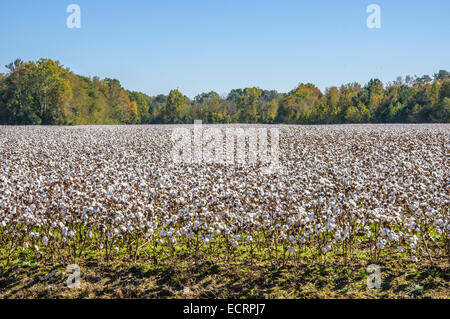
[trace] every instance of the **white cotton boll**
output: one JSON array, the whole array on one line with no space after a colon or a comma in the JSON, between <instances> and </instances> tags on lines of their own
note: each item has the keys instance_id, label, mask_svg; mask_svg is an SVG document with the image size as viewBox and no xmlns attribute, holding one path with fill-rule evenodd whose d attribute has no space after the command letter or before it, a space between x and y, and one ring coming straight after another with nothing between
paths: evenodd
<instances>
[{"instance_id":1,"label":"white cotton boll","mask_svg":"<svg viewBox=\"0 0 450 319\"><path fill-rule=\"evenodd\" d=\"M347 238L350 232L350 230L351 229L348 228L344 229L343 234L343 238Z\"/></svg>"},{"instance_id":2,"label":"white cotton boll","mask_svg":"<svg viewBox=\"0 0 450 319\"><path fill-rule=\"evenodd\" d=\"M288 250L289 253L292 254L296 251L291 247L289 247Z\"/></svg>"},{"instance_id":3,"label":"white cotton boll","mask_svg":"<svg viewBox=\"0 0 450 319\"><path fill-rule=\"evenodd\" d=\"M400 238L397 234L392 233L390 234L389 235L389 239L394 241L397 242L401 239Z\"/></svg>"},{"instance_id":4,"label":"white cotton boll","mask_svg":"<svg viewBox=\"0 0 450 319\"><path fill-rule=\"evenodd\" d=\"M237 241L232 241L232 246L237 247L239 244Z\"/></svg>"},{"instance_id":5,"label":"white cotton boll","mask_svg":"<svg viewBox=\"0 0 450 319\"><path fill-rule=\"evenodd\" d=\"M142 191L147 187L147 184L145 182L141 182L139 185L139 190Z\"/></svg>"},{"instance_id":6,"label":"white cotton boll","mask_svg":"<svg viewBox=\"0 0 450 319\"><path fill-rule=\"evenodd\" d=\"M326 253L331 250L331 248L329 244L326 244L322 249L323 252Z\"/></svg>"},{"instance_id":7,"label":"white cotton boll","mask_svg":"<svg viewBox=\"0 0 450 319\"><path fill-rule=\"evenodd\" d=\"M49 241L48 242L48 238L45 236L43 237L42 237L41 241L44 246L47 246Z\"/></svg>"},{"instance_id":8,"label":"white cotton boll","mask_svg":"<svg viewBox=\"0 0 450 319\"><path fill-rule=\"evenodd\" d=\"M149 246L159 237L161 244L169 244L173 237L185 243L196 243L198 231L204 236L200 246L229 239L229 245L243 241L260 253L267 252L266 242L275 250L275 242L296 250L296 243L318 246L328 252L322 240L327 240L333 251L340 252L342 240L349 239L351 229L356 250L365 249L369 240L379 236L387 241L377 240L372 246L393 249L398 258L412 246L418 252L426 248L422 236L438 254L445 254L444 242L450 229L450 221L445 210L449 202L446 190L446 163L442 159L442 137L448 137L447 128L436 125L416 126L392 125L366 126L350 125L343 128L338 126L296 127L283 127L282 143L289 147L279 147L279 161L290 171L278 171L275 183L265 178L252 165L241 165L232 170L203 163L195 167L175 165L164 154L172 146L167 137L167 128L123 126L115 127L58 128L57 135L51 132L57 128L5 128L0 140L3 150L0 154L1 169L0 174L0 234L9 242L29 241L31 249L35 243L43 248L43 236L47 235L48 245L55 239L60 239L59 246L66 241L77 243L89 230L111 246L112 238L118 239L113 246L125 249L126 243L120 240L119 234L131 235L131 241L142 235ZM56 259L64 256L65 250L54 250ZM196 233L186 222L195 220ZM375 228L375 224L380 225L375 235L368 226ZM46 161L42 163L42 154L49 155ZM261 238L260 246L250 245ZM160 235L165 228L167 241ZM316 143L304 143L300 141L320 141Z\"/></svg>"}]
</instances>

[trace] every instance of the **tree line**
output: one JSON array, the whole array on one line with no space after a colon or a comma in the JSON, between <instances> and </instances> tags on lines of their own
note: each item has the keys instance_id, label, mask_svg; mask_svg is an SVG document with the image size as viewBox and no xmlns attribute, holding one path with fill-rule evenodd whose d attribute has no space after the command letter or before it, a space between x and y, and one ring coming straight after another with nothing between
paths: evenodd
<instances>
[{"instance_id":1,"label":"tree line","mask_svg":"<svg viewBox=\"0 0 450 319\"><path fill-rule=\"evenodd\" d=\"M165 95L149 96L144 93L126 90L117 79L79 76L75 74L56 61L49 59L25 62L19 59L7 65L8 73L0 75L0 124L23 125L147 124L164 123L168 124L191 123L196 119L201 119L205 123L271 123L304 124L371 123L424 123L431 122L448 123L450 118L450 73L442 69L433 75L398 77L395 81L385 84L378 79L372 79L364 86L356 82L328 88L323 92L311 83L302 83L288 93L280 93L274 90L264 90L255 87L231 90L227 96L221 96L214 91L200 94L193 99L189 99L176 89Z\"/></svg>"}]
</instances>

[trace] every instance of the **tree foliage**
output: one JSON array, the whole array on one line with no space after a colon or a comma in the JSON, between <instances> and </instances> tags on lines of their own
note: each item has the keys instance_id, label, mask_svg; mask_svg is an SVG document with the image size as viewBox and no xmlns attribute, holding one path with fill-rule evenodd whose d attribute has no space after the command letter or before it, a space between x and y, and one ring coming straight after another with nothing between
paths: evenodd
<instances>
[{"instance_id":1,"label":"tree foliage","mask_svg":"<svg viewBox=\"0 0 450 319\"><path fill-rule=\"evenodd\" d=\"M450 122L450 73L445 70L440 70L431 77L427 75L399 77L391 83L385 84L378 79L372 79L364 86L356 82L326 89L323 93L312 83L301 83L289 93L280 93L274 90L265 90L255 87L231 90L227 96L221 96L215 91L200 94L191 100L176 89L165 95L149 96L143 93L125 90L117 79L101 79L97 77L90 78L77 75L62 66L59 62L48 59L26 62L18 59L7 65L8 73L0 75L0 124L27 125L43 124L48 125L122 124L179 123L192 123L196 119L200 119L205 123L279 123L302 124L363 123L391 123Z\"/></svg>"}]
</instances>

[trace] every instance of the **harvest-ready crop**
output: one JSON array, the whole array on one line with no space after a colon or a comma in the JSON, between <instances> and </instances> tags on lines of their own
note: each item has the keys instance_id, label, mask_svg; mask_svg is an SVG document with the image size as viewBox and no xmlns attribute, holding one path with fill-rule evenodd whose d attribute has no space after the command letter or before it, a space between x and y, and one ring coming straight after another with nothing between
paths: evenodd
<instances>
[{"instance_id":1,"label":"harvest-ready crop","mask_svg":"<svg viewBox=\"0 0 450 319\"><path fill-rule=\"evenodd\" d=\"M366 258L374 263L384 258L432 262L436 259L450 256L449 177L449 125L372 125L294 126L279 125L279 168L268 174L259 169L259 163L228 165L204 162L194 164L173 162L171 132L176 126L9 127L0 127L0 256L3 266L17 257L42 263L70 263L92 258L108 262L122 260L158 262L167 259L220 259L234 261L285 263L294 264L310 260L324 262L329 258L336 258L345 263L351 258ZM223 124L222 129L239 126Z\"/></svg>"}]
</instances>

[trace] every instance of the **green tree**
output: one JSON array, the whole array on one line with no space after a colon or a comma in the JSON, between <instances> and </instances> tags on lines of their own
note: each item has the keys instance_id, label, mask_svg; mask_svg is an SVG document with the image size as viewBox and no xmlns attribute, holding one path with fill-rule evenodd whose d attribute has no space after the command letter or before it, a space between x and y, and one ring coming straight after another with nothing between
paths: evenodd
<instances>
[{"instance_id":1,"label":"green tree","mask_svg":"<svg viewBox=\"0 0 450 319\"><path fill-rule=\"evenodd\" d=\"M439 101L433 106L432 115L432 119L437 122L441 122L446 123L450 122L450 79L448 79L443 81L439 91Z\"/></svg>"},{"instance_id":2,"label":"green tree","mask_svg":"<svg viewBox=\"0 0 450 319\"><path fill-rule=\"evenodd\" d=\"M260 99L262 94L262 90L258 88L253 87L251 88L246 88L243 95L240 98L238 102L238 107L239 121L246 123L256 123L260 117L259 110L262 103Z\"/></svg>"},{"instance_id":3,"label":"green tree","mask_svg":"<svg viewBox=\"0 0 450 319\"><path fill-rule=\"evenodd\" d=\"M276 118L279 106L279 105L278 101L274 98L272 100L268 102L263 104L261 108L261 112L260 119L261 119L263 123L274 123L274 122Z\"/></svg>"},{"instance_id":4,"label":"green tree","mask_svg":"<svg viewBox=\"0 0 450 319\"><path fill-rule=\"evenodd\" d=\"M301 83L297 88L289 92L282 100L280 104L280 112L277 121L289 123L305 123L309 121L309 118L314 109L318 107L322 102L322 94L317 87L310 83L305 84Z\"/></svg>"},{"instance_id":5,"label":"green tree","mask_svg":"<svg viewBox=\"0 0 450 319\"><path fill-rule=\"evenodd\" d=\"M72 94L71 85L69 81L69 74L68 70L64 69L59 62L48 59L41 59L37 61L36 65L30 64L32 66L30 87L32 87L35 98L38 102L40 107L40 116L43 120L43 124L64 124L67 113L67 106Z\"/></svg>"},{"instance_id":6,"label":"green tree","mask_svg":"<svg viewBox=\"0 0 450 319\"><path fill-rule=\"evenodd\" d=\"M186 108L187 98L177 89L171 90L167 98L163 111L162 116L164 123L181 123L181 118L183 115Z\"/></svg>"},{"instance_id":7,"label":"green tree","mask_svg":"<svg viewBox=\"0 0 450 319\"><path fill-rule=\"evenodd\" d=\"M145 94L140 92L132 91L127 91L127 93L131 102L135 102L137 106L137 114L136 118L135 123L148 123L150 120L150 112L149 114L150 107L152 100L152 98Z\"/></svg>"},{"instance_id":8,"label":"green tree","mask_svg":"<svg viewBox=\"0 0 450 319\"><path fill-rule=\"evenodd\" d=\"M445 70L439 70L439 72L435 74L434 75L435 79L437 79L439 81L450 79L450 72L449 72Z\"/></svg>"},{"instance_id":9,"label":"green tree","mask_svg":"<svg viewBox=\"0 0 450 319\"><path fill-rule=\"evenodd\" d=\"M25 63L19 59L18 59L6 66L9 70L9 72L4 80L3 88L5 89L1 92L2 103L4 108L3 115L8 124L41 124L42 120L39 114L39 106L33 95L34 92L32 78L32 71L35 67L34 63Z\"/></svg>"}]
</instances>

